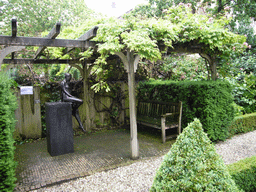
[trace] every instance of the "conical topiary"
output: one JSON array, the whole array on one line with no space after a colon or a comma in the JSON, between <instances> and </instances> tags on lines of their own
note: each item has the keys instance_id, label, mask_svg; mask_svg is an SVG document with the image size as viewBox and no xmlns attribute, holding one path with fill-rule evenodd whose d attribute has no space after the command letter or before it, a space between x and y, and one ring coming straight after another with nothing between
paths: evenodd
<instances>
[{"instance_id":1,"label":"conical topiary","mask_svg":"<svg viewBox=\"0 0 256 192\"><path fill-rule=\"evenodd\" d=\"M159 169L156 174L151 190L152 191L168 191L172 192L191 191L203 191L201 192L210 191L227 191L234 192L239 191L235 183L231 178L223 161L216 151L210 140L204 132L201 125L200 120L196 119L187 126L179 136L165 157Z\"/></svg>"}]
</instances>

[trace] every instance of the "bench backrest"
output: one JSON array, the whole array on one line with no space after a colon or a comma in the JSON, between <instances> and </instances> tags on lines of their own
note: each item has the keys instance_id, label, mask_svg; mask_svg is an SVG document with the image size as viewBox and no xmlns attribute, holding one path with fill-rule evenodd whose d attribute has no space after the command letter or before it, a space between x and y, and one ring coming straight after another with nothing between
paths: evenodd
<instances>
[{"instance_id":1,"label":"bench backrest","mask_svg":"<svg viewBox=\"0 0 256 192\"><path fill-rule=\"evenodd\" d=\"M181 106L182 104L181 102L177 103L166 102L156 101L138 101L137 111L137 115L140 116L157 117L159 117L164 114L169 113L180 113Z\"/></svg>"}]
</instances>

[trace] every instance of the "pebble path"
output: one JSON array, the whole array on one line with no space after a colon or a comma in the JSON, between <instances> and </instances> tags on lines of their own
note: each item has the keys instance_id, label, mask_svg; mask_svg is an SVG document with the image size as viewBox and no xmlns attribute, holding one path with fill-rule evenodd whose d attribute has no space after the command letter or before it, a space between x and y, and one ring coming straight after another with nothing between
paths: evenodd
<instances>
[{"instance_id":1,"label":"pebble path","mask_svg":"<svg viewBox=\"0 0 256 192\"><path fill-rule=\"evenodd\" d=\"M89 176L57 185L49 187L36 190L34 192L84 192L127 192L148 192L153 182L154 177L157 170L161 164L163 156L159 157L155 157L147 159L143 159L134 163L130 165L117 168L112 170L100 172L94 174ZM216 152L222 157L225 164L230 164L242 159L256 155L256 130L248 133L237 135L223 142L219 142L215 144Z\"/></svg>"}]
</instances>

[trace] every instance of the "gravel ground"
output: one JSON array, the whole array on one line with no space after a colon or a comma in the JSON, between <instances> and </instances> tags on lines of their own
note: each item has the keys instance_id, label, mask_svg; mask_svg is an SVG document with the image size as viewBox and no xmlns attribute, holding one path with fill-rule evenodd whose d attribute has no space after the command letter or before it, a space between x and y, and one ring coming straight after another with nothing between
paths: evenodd
<instances>
[{"instance_id":1,"label":"gravel ground","mask_svg":"<svg viewBox=\"0 0 256 192\"><path fill-rule=\"evenodd\" d=\"M40 192L72 192L76 191L97 192L136 192L148 192L153 182L153 178L163 159L163 155L162 157L156 157L144 160L138 161L130 165L122 167L107 171L99 172L89 176L50 187L44 188L37 190L33 190ZM224 142L218 142L215 146L217 153L220 154L226 164L233 163L237 161L251 156L256 155L256 130L245 134L237 135L228 140Z\"/></svg>"}]
</instances>

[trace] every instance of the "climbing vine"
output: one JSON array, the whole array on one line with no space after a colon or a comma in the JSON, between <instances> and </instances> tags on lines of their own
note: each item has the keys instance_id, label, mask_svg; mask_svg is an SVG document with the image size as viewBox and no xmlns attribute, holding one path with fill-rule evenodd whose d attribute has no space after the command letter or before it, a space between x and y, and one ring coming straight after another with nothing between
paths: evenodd
<instances>
[{"instance_id":1,"label":"climbing vine","mask_svg":"<svg viewBox=\"0 0 256 192\"><path fill-rule=\"evenodd\" d=\"M246 37L241 35L235 34L229 31L225 26L230 20L227 15L223 14L223 15L214 17L206 15L196 14L192 14L192 12L190 4L180 4L177 6L173 6L167 10L164 18L148 18L143 20L132 17L128 17L124 20L112 19L105 23L100 25L97 37L95 39L100 42L98 51L101 55L96 62L101 63L106 63L106 58L111 54L115 54L116 52L125 51L128 49L138 54L143 58L151 60L156 60L161 59L161 52L165 51L160 48L158 43L163 40L165 47L171 47L177 43L184 43L195 42L200 45L204 52L208 54L215 54L219 55L223 54L227 55L233 52L241 52L249 46L246 42Z\"/></svg>"},{"instance_id":2,"label":"climbing vine","mask_svg":"<svg viewBox=\"0 0 256 192\"><path fill-rule=\"evenodd\" d=\"M107 60L110 56L120 52L125 54L127 51L131 51L135 55L139 55L141 59L145 59L153 61L161 60L163 54L167 52L167 48L173 48L175 52L174 46L184 44L191 44L198 46L202 52L210 56L215 57L223 55L227 57L234 52L239 53L250 46L246 42L246 37L238 34L232 33L229 29L225 27L230 20L228 16L224 12L222 15L214 16L203 14L192 14L192 9L191 4L181 4L168 8L170 9L164 11L164 17L160 18L149 18L141 19L131 16L127 16L122 20L113 18L107 19L101 19L85 22L85 24L77 28L65 28L63 34L69 34L72 30L72 36L78 37L87 30L96 25L99 27L97 35L93 40L98 42L97 52L90 52L90 55L96 59L93 65L97 66L97 73L103 78L99 79L98 87L108 87L104 82L104 74L103 65L107 65ZM61 52L54 52L60 56L61 56ZM97 87L93 86L93 89L99 91Z\"/></svg>"}]
</instances>

